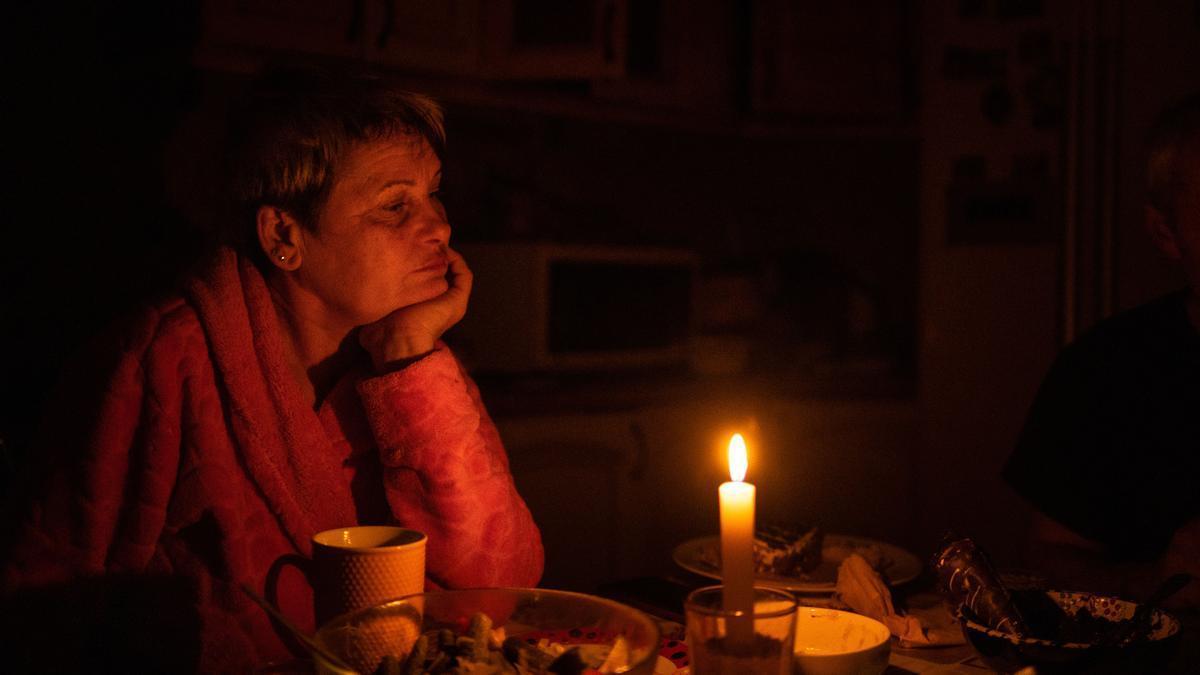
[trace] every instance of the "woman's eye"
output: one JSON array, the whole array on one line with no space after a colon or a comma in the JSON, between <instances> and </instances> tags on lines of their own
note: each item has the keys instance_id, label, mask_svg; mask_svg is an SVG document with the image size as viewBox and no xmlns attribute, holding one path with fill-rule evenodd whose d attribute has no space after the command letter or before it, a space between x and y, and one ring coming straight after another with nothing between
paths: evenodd
<instances>
[{"instance_id":1,"label":"woman's eye","mask_svg":"<svg viewBox=\"0 0 1200 675\"><path fill-rule=\"evenodd\" d=\"M398 212L403 210L407 206L406 202L401 201L393 203L385 207L385 210L393 212Z\"/></svg>"}]
</instances>

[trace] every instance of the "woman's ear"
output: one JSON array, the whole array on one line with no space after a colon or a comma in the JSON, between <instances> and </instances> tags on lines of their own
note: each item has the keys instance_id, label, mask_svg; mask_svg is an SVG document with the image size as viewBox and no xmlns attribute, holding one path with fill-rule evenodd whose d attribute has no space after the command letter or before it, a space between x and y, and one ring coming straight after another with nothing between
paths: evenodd
<instances>
[{"instance_id":1,"label":"woman's ear","mask_svg":"<svg viewBox=\"0 0 1200 675\"><path fill-rule=\"evenodd\" d=\"M301 264L301 241L302 233L300 223L286 211L277 207L261 205L256 214L256 227L259 243L269 262L279 268L288 271L296 270Z\"/></svg>"}]
</instances>

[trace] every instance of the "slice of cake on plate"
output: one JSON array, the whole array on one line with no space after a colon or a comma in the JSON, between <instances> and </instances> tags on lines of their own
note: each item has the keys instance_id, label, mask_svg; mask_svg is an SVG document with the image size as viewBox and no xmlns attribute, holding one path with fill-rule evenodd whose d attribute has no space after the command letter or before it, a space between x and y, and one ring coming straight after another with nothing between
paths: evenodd
<instances>
[{"instance_id":1,"label":"slice of cake on plate","mask_svg":"<svg viewBox=\"0 0 1200 675\"><path fill-rule=\"evenodd\" d=\"M754 544L755 567L758 572L780 576L801 577L813 571L822 561L823 532L818 526L763 524L756 528Z\"/></svg>"},{"instance_id":2,"label":"slice of cake on plate","mask_svg":"<svg viewBox=\"0 0 1200 675\"><path fill-rule=\"evenodd\" d=\"M803 578L817 568L822 560L824 533L818 526L764 524L756 527L753 550L756 573L788 577ZM719 540L714 539L712 545L699 549L696 560L703 565L719 571L721 567L721 554Z\"/></svg>"}]
</instances>

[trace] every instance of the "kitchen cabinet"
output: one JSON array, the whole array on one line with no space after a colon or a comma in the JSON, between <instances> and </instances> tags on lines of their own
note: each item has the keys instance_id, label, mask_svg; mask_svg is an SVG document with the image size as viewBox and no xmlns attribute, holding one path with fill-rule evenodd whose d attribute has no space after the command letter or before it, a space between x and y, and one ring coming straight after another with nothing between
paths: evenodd
<instances>
[{"instance_id":1,"label":"kitchen cabinet","mask_svg":"<svg viewBox=\"0 0 1200 675\"><path fill-rule=\"evenodd\" d=\"M828 531L868 536L905 546L909 539L914 502L910 464L916 441L916 413L911 401L901 399L824 401L766 398L734 400L717 395L677 403L645 406L623 411L572 414L504 416L496 420L509 455L515 482L542 530L547 559L544 586L590 591L605 581L678 572L670 556L675 545L718 531L717 486L727 479L726 444L732 431L750 432L750 481L758 485L758 521L818 523Z\"/></svg>"},{"instance_id":2,"label":"kitchen cabinet","mask_svg":"<svg viewBox=\"0 0 1200 675\"><path fill-rule=\"evenodd\" d=\"M591 0L568 2L545 0L390 0L367 3L366 53L369 61L403 70L495 79L580 79L617 77L624 67L624 31L627 0Z\"/></svg>"},{"instance_id":3,"label":"kitchen cabinet","mask_svg":"<svg viewBox=\"0 0 1200 675\"><path fill-rule=\"evenodd\" d=\"M861 0L851 3L800 3L778 0L691 3L684 0L572 0L229 0L203 0L204 23L196 61L204 67L251 72L267 61L312 60L361 61L394 73L399 79L449 100L541 108L559 113L677 122L690 120L722 131L742 125L859 124L891 128L904 124L913 99L912 12L910 0Z\"/></svg>"},{"instance_id":4,"label":"kitchen cabinet","mask_svg":"<svg viewBox=\"0 0 1200 675\"><path fill-rule=\"evenodd\" d=\"M749 15L748 10L738 12L735 5L723 2L696 3L685 0L663 0L632 3L628 9L625 39L626 52L625 70L619 78L598 79L592 82L591 93L597 100L617 102L642 108L689 109L720 115L732 111L736 105L735 97L737 33L738 18Z\"/></svg>"},{"instance_id":5,"label":"kitchen cabinet","mask_svg":"<svg viewBox=\"0 0 1200 675\"><path fill-rule=\"evenodd\" d=\"M480 0L396 0L383 2L369 2L367 8L366 53L369 61L389 67L424 72L470 76L479 73L482 55L481 43L483 10Z\"/></svg>"},{"instance_id":6,"label":"kitchen cabinet","mask_svg":"<svg viewBox=\"0 0 1200 675\"><path fill-rule=\"evenodd\" d=\"M499 80L534 79L542 80L607 78L620 76L624 68L627 0L580 0L572 3L545 0L297 0L205 0L203 7L204 23L199 52L202 65L228 66L231 60L243 68L252 67L265 58L276 60L283 55L364 60L396 71L426 75L435 74ZM230 49L241 52L240 59L229 55Z\"/></svg>"},{"instance_id":7,"label":"kitchen cabinet","mask_svg":"<svg viewBox=\"0 0 1200 675\"><path fill-rule=\"evenodd\" d=\"M843 3L802 3L785 0L761 0L754 5L752 34L751 103L754 112L769 116L795 116L811 120L844 123L898 122L909 105L906 98L913 67L910 63L911 10L906 0L859 0Z\"/></svg>"},{"instance_id":8,"label":"kitchen cabinet","mask_svg":"<svg viewBox=\"0 0 1200 675\"><path fill-rule=\"evenodd\" d=\"M206 0L202 7L202 24L201 52L223 52L229 49L250 49L352 59L363 58L364 12L365 3L342 0Z\"/></svg>"},{"instance_id":9,"label":"kitchen cabinet","mask_svg":"<svg viewBox=\"0 0 1200 675\"><path fill-rule=\"evenodd\" d=\"M622 413L580 415L533 416L495 420L508 451L515 486L526 501L541 531L546 554L546 569L540 586L591 591L601 582L623 576L636 549L628 524L633 504L631 497L638 483L638 467L642 459L636 437L630 432L636 417Z\"/></svg>"},{"instance_id":10,"label":"kitchen cabinet","mask_svg":"<svg viewBox=\"0 0 1200 675\"><path fill-rule=\"evenodd\" d=\"M481 37L481 75L502 79L583 79L620 77L624 70L628 0L578 0L570 3L557 0L496 0L482 4L482 18L485 28Z\"/></svg>"}]
</instances>

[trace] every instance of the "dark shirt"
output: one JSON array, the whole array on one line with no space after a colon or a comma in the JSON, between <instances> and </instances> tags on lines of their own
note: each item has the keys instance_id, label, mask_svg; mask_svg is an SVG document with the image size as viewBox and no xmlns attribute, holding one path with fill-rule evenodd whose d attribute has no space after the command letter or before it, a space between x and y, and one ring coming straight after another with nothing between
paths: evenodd
<instances>
[{"instance_id":1,"label":"dark shirt","mask_svg":"<svg viewBox=\"0 0 1200 675\"><path fill-rule=\"evenodd\" d=\"M1061 352L1038 392L1014 451L1002 474L1012 487L1043 513L1084 537L1106 545L1115 560L1154 560L1165 550L1175 529L1200 514L1200 336L1187 318L1185 292L1173 293L1103 321Z\"/></svg>"}]
</instances>

